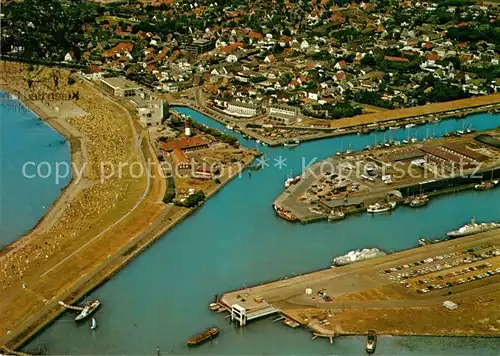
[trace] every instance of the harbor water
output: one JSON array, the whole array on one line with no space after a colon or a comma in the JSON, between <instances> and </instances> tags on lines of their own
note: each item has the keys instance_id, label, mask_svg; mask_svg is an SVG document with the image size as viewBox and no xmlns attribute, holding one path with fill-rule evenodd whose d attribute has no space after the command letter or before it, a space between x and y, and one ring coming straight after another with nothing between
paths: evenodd
<instances>
[{"instance_id":1,"label":"harbor water","mask_svg":"<svg viewBox=\"0 0 500 356\"><path fill-rule=\"evenodd\" d=\"M480 221L500 220L500 189L483 192L469 191L432 199L428 206L416 210L399 206L392 214L373 216L362 214L334 223L322 222L306 225L290 223L276 217L271 206L272 202L282 191L284 181L290 173L299 174L305 164L331 156L342 148L358 150L377 141L382 142L384 138L402 140L410 134L421 138L432 135L439 136L448 131L462 129L464 120L450 120L424 126L362 136L353 135L304 143L296 148L259 147L268 160L269 166L259 171L245 172L226 186L187 219L160 239L109 281L86 298L99 298L104 306L95 314L99 327L91 332L89 323L76 325L71 314L63 315L24 347L29 351L46 343L49 354L110 355L154 355L158 346L161 354L240 355L359 355L364 353L364 337L337 338L332 346L324 339L311 340L311 333L303 329L292 329L269 318L250 323L246 328L239 328L229 323L224 313L217 314L207 309L215 294L268 281L329 267L333 258L354 249L376 247L388 252L417 247L419 238L443 238L446 232L461 226L474 216ZM443 355L498 354L500 339L490 338L394 337L380 336L376 355ZM212 325L219 327L220 337L200 347L189 349L185 339ZM482 114L468 117L466 122L480 131L500 126L500 116ZM178 107L173 109L191 116L194 120L225 131L224 126L191 109ZM255 147L255 143L233 132L243 145ZM14 187L3 182L4 189ZM25 220L26 229L31 221Z\"/></svg>"},{"instance_id":2,"label":"harbor water","mask_svg":"<svg viewBox=\"0 0 500 356\"><path fill-rule=\"evenodd\" d=\"M4 247L31 229L43 216L51 205L59 196L71 179L70 169L67 176L56 181L54 173L56 166L70 168L70 155L69 146L65 138L41 120L18 100L0 91L0 248Z\"/></svg>"}]
</instances>

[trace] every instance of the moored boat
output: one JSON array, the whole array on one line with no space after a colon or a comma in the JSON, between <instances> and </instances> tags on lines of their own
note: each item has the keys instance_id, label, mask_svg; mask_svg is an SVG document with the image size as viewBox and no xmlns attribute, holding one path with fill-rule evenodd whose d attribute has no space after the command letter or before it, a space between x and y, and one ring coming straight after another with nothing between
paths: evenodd
<instances>
[{"instance_id":1,"label":"moored boat","mask_svg":"<svg viewBox=\"0 0 500 356\"><path fill-rule=\"evenodd\" d=\"M100 305L101 304L99 300L95 300L88 303L75 318L76 321L80 321L85 319L93 313Z\"/></svg>"},{"instance_id":2,"label":"moored boat","mask_svg":"<svg viewBox=\"0 0 500 356\"><path fill-rule=\"evenodd\" d=\"M291 222L297 221L297 217L293 213L282 207L277 205L273 205L273 207L277 215L278 216L288 221L292 221Z\"/></svg>"},{"instance_id":3,"label":"moored boat","mask_svg":"<svg viewBox=\"0 0 500 356\"><path fill-rule=\"evenodd\" d=\"M375 330L369 330L368 332L366 346L366 352L370 354L375 352L377 340L377 336Z\"/></svg>"},{"instance_id":4,"label":"moored boat","mask_svg":"<svg viewBox=\"0 0 500 356\"><path fill-rule=\"evenodd\" d=\"M396 208L396 202L392 201L390 201L386 203L378 203L370 205L367 209L367 212L372 214L388 212Z\"/></svg>"},{"instance_id":5,"label":"moored boat","mask_svg":"<svg viewBox=\"0 0 500 356\"><path fill-rule=\"evenodd\" d=\"M345 219L345 213L341 211L332 211L328 216L328 221L337 221Z\"/></svg>"},{"instance_id":6,"label":"moored boat","mask_svg":"<svg viewBox=\"0 0 500 356\"><path fill-rule=\"evenodd\" d=\"M219 333L218 329L216 327L212 327L200 333L189 338L187 341L188 346L195 346L200 344L208 340L210 340L216 337Z\"/></svg>"},{"instance_id":7,"label":"moored boat","mask_svg":"<svg viewBox=\"0 0 500 356\"><path fill-rule=\"evenodd\" d=\"M463 226L457 230L448 232L447 235L449 239L467 236L496 229L500 228L500 222L477 223L473 217L470 223Z\"/></svg>"},{"instance_id":8,"label":"moored boat","mask_svg":"<svg viewBox=\"0 0 500 356\"><path fill-rule=\"evenodd\" d=\"M421 195L414 198L410 201L409 206L414 208L416 207L420 207L425 205L428 203L429 199L426 195Z\"/></svg>"},{"instance_id":9,"label":"moored boat","mask_svg":"<svg viewBox=\"0 0 500 356\"><path fill-rule=\"evenodd\" d=\"M336 257L333 260L332 267L337 266L341 266L368 259L385 256L386 253L376 248L372 248L370 249L366 249L354 250L344 255Z\"/></svg>"},{"instance_id":10,"label":"moored boat","mask_svg":"<svg viewBox=\"0 0 500 356\"><path fill-rule=\"evenodd\" d=\"M284 147L288 147L291 148L299 146L300 142L299 140L292 140L287 142L286 141L283 145Z\"/></svg>"},{"instance_id":11,"label":"moored boat","mask_svg":"<svg viewBox=\"0 0 500 356\"><path fill-rule=\"evenodd\" d=\"M474 188L477 190L486 190L491 189L498 185L499 181L497 180L492 180L490 181L484 181L480 183L475 185Z\"/></svg>"}]
</instances>

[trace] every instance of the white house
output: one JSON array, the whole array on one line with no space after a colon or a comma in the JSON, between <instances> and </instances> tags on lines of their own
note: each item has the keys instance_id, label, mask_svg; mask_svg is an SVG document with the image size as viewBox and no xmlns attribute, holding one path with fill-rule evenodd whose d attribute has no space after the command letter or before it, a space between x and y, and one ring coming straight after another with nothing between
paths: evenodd
<instances>
[{"instance_id":1,"label":"white house","mask_svg":"<svg viewBox=\"0 0 500 356\"><path fill-rule=\"evenodd\" d=\"M237 116L248 117L255 116L257 113L257 106L254 105L250 103L246 103L237 101L233 101L229 103L228 103L226 112L232 115Z\"/></svg>"},{"instance_id":2,"label":"white house","mask_svg":"<svg viewBox=\"0 0 500 356\"><path fill-rule=\"evenodd\" d=\"M238 61L238 60L237 56L233 54L229 54L226 58L226 61L230 63L233 63Z\"/></svg>"},{"instance_id":3,"label":"white house","mask_svg":"<svg viewBox=\"0 0 500 356\"><path fill-rule=\"evenodd\" d=\"M74 56L72 52L67 52L64 58L65 63L66 62L72 62L74 60L73 56Z\"/></svg>"}]
</instances>

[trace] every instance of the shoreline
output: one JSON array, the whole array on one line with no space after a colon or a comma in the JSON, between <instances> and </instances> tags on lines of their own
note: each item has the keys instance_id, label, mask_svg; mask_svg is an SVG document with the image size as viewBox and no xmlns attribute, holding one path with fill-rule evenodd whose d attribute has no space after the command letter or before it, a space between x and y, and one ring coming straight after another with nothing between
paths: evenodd
<instances>
[{"instance_id":1,"label":"shoreline","mask_svg":"<svg viewBox=\"0 0 500 356\"><path fill-rule=\"evenodd\" d=\"M167 220L167 208L162 212L147 229L141 232L129 242L121 247L109 260L90 271L82 281L78 281L75 286L65 291L58 299L63 299L69 303L74 303L100 286L110 279L143 251L197 210L206 201L217 193L230 182L244 171L255 159L255 155L248 158L242 167L223 180L207 192L205 201L196 207L190 209L182 208L172 217ZM24 328L13 338L6 343L12 350L21 347L33 337L46 328L51 322L66 310L56 304L51 306L38 317L33 317L33 320L27 322L28 326ZM0 255L30 242L30 236L37 235L37 231L44 222L53 219L54 223L58 221L50 216L50 211L56 209L63 199L63 197L68 195L68 187L75 182L74 178L36 225L32 227L28 233L20 237L0 251ZM71 150L71 158L73 162L74 155L83 152L82 140L56 120L47 117L43 118L37 111L36 104L21 102L31 110L43 121L66 138L72 148L70 140L78 139L80 150ZM141 144L141 151L150 158L155 159L154 149L148 135L148 139ZM9 92L17 95L18 91L9 87ZM48 124L49 119L53 125Z\"/></svg>"},{"instance_id":2,"label":"shoreline","mask_svg":"<svg viewBox=\"0 0 500 356\"><path fill-rule=\"evenodd\" d=\"M33 113L37 119L43 122L64 138L69 147L70 161L71 166L76 165L80 168L86 163L86 148L84 143L78 135L76 129L72 132L59 122L57 118L52 118L48 117L38 108L36 104L29 100L23 101L18 98L17 101ZM62 209L66 202L70 197L70 192L79 189L83 181L77 182L74 178L74 172L72 168L71 173L71 179L61 192L59 196L50 205L45 213L30 229L10 243L0 249L0 256L18 247L25 245L31 237L40 233L39 229L46 223L50 223L49 220L53 219L52 214L57 214L57 209ZM24 94L17 89L8 84L0 83L0 90L8 94L12 94L20 97ZM81 154L83 156L80 163L75 157ZM77 141L78 145L73 144L72 141Z\"/></svg>"}]
</instances>

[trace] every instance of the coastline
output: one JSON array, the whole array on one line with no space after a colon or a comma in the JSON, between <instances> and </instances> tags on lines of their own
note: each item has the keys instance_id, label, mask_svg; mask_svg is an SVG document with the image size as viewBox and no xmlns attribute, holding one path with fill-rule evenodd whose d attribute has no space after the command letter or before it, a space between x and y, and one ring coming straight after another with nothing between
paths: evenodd
<instances>
[{"instance_id":1,"label":"coastline","mask_svg":"<svg viewBox=\"0 0 500 356\"><path fill-rule=\"evenodd\" d=\"M64 137L69 146L70 152L70 163L72 167L76 166L80 168L86 164L86 148L84 143L81 139L79 133L73 129L73 132L55 118L50 118L33 102L29 100L22 100L18 98L19 103L27 108L35 115L37 119L42 121L54 130ZM48 208L45 214L24 234L5 246L0 251L0 256L13 249L17 248L26 244L30 238L37 234L41 233L40 228L48 229L50 226L44 228L44 224L50 224L51 220L56 220L53 215L58 214L58 210L63 208L71 197L71 193L78 190L83 181L77 182L74 178L74 172L72 168L71 173L71 179L59 196ZM15 95L20 97L24 94L17 88L5 83L0 83L0 90L6 93Z\"/></svg>"},{"instance_id":2,"label":"coastline","mask_svg":"<svg viewBox=\"0 0 500 356\"><path fill-rule=\"evenodd\" d=\"M168 218L168 208L146 229L129 242L123 246L112 256L101 265L94 269L75 285L64 293L59 299L63 299L69 303L73 303L97 288L111 278L143 251L174 227L195 212L201 205L191 209L181 208L170 218ZM50 324L53 320L65 311L57 303L37 315L31 316L26 323L27 327L23 329L13 338L7 344L12 350L20 347ZM58 204L62 204L63 198L68 195L69 183L65 190L44 217L25 235L20 237L1 251L0 255L29 242L29 237L35 235L44 221L57 220L50 216L50 212L57 209ZM78 140L80 149L73 148L71 157L73 162L74 155L82 152L83 141L62 124L55 120L45 117L38 116L43 121L51 120L51 127L62 134L69 140ZM213 187L210 191L206 192L206 200L212 197L237 176L254 161L255 156L248 158L243 167L222 180L220 184ZM149 138L141 146L141 151L151 159L157 158ZM31 105L35 110L29 109L36 113L36 104L23 102L26 106ZM18 93L15 89L10 88L14 94ZM76 184L76 180L72 180L70 184Z\"/></svg>"}]
</instances>

